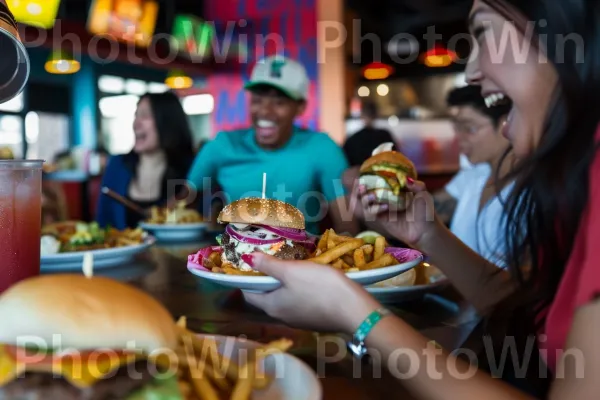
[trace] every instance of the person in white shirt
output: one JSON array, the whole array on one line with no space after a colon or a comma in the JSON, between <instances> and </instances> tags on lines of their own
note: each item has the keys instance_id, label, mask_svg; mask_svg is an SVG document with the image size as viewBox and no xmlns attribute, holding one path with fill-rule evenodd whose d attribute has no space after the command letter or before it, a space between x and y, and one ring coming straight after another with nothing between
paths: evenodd
<instances>
[{"instance_id":1,"label":"person in white shirt","mask_svg":"<svg viewBox=\"0 0 600 400\"><path fill-rule=\"evenodd\" d=\"M453 90L448 97L448 103L452 110L454 127L459 141L461 152L473 166L462 169L444 189L434 195L436 211L444 221L449 224L452 232L471 248L497 266L506 266L504 247L504 202L512 188L512 184L505 184L504 179L510 170L514 160L510 150L510 143L502 134L505 118L511 107L507 104L488 108L481 94L479 87L469 86Z\"/></svg>"}]
</instances>

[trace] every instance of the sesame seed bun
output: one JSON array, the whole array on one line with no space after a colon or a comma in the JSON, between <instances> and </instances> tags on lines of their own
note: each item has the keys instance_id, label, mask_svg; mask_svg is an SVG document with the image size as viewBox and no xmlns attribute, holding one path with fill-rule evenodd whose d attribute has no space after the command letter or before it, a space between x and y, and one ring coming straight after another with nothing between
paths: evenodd
<instances>
[{"instance_id":1,"label":"sesame seed bun","mask_svg":"<svg viewBox=\"0 0 600 400\"><path fill-rule=\"evenodd\" d=\"M266 225L277 227L299 229L305 229L305 219L303 214L295 207L290 204L275 199L245 198L234 202L225 207L218 216L218 223L236 223Z\"/></svg>"}]
</instances>

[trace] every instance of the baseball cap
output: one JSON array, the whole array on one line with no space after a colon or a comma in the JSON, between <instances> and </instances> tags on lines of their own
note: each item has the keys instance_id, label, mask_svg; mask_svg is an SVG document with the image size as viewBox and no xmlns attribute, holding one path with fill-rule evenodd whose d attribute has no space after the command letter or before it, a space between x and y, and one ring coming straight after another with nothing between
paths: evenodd
<instances>
[{"instance_id":1,"label":"baseball cap","mask_svg":"<svg viewBox=\"0 0 600 400\"><path fill-rule=\"evenodd\" d=\"M306 100L308 96L309 84L309 80L306 70L303 65L296 61L282 56L271 56L261 61L257 62L252 72L250 80L245 86L245 89L251 89L258 86L266 85L276 88L295 100Z\"/></svg>"}]
</instances>

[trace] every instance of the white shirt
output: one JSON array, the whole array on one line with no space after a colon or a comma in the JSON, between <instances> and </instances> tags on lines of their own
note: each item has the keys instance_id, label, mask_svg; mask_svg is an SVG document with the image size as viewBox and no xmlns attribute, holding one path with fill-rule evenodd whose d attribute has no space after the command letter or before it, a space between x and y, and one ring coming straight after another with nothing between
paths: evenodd
<instances>
[{"instance_id":1,"label":"white shirt","mask_svg":"<svg viewBox=\"0 0 600 400\"><path fill-rule=\"evenodd\" d=\"M503 203L507 200L514 184L509 184L501 191L500 195L490 198L479 214L479 208L481 196L487 181L491 173L491 168L486 164L481 164L469 169L462 169L445 188L448 193L458 201L450 228L454 234L473 250L489 261L501 267L506 267L505 234L505 215Z\"/></svg>"}]
</instances>

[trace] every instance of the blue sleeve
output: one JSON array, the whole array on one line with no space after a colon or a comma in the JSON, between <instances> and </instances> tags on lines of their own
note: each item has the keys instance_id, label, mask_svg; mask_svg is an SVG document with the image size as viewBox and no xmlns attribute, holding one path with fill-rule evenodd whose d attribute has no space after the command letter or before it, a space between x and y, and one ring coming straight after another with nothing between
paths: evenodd
<instances>
[{"instance_id":1,"label":"blue sleeve","mask_svg":"<svg viewBox=\"0 0 600 400\"><path fill-rule=\"evenodd\" d=\"M202 192L205 177L211 179L210 186L214 186L219 164L220 154L226 154L227 150L225 145L227 140L224 133L220 133L211 141L204 145L202 149L195 159L188 174L188 182L197 191Z\"/></svg>"},{"instance_id":2,"label":"blue sleeve","mask_svg":"<svg viewBox=\"0 0 600 400\"><path fill-rule=\"evenodd\" d=\"M111 200L106 196L101 193L99 194L96 212L96 220L101 227L104 227L108 225L115 226L114 216L112 211ZM101 187L107 187L114 190L113 177L117 176L119 167L119 162L115 157L111 157L108 162L102 179Z\"/></svg>"},{"instance_id":3,"label":"blue sleeve","mask_svg":"<svg viewBox=\"0 0 600 400\"><path fill-rule=\"evenodd\" d=\"M318 171L321 190L327 201L330 202L347 194L342 182L342 175L349 167L348 162L341 148L326 134L321 134L323 137L317 147L321 150L319 156L314 158L319 161L319 167Z\"/></svg>"}]
</instances>

